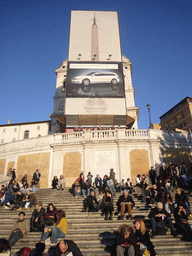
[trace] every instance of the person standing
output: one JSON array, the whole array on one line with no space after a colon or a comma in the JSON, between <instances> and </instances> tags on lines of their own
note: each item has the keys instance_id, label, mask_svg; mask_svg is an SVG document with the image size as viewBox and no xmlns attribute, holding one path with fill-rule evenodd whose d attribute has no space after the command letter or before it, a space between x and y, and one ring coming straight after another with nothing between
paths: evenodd
<instances>
[{"instance_id":1,"label":"person standing","mask_svg":"<svg viewBox=\"0 0 192 256\"><path fill-rule=\"evenodd\" d=\"M115 184L115 173L113 168L111 168L110 171L110 179L112 179L114 184Z\"/></svg>"},{"instance_id":2,"label":"person standing","mask_svg":"<svg viewBox=\"0 0 192 256\"><path fill-rule=\"evenodd\" d=\"M156 174L155 170L152 165L151 168L149 171L149 176L151 180L151 184L154 185L155 184Z\"/></svg>"},{"instance_id":3,"label":"person standing","mask_svg":"<svg viewBox=\"0 0 192 256\"><path fill-rule=\"evenodd\" d=\"M40 186L39 182L40 184L40 179L41 175L38 169L37 169L35 173L33 175L32 182L32 186L34 184L38 186Z\"/></svg>"},{"instance_id":4,"label":"person standing","mask_svg":"<svg viewBox=\"0 0 192 256\"><path fill-rule=\"evenodd\" d=\"M112 220L113 210L113 198L112 193L109 189L105 194L103 198L103 211L105 214L105 220ZM110 217L109 215L110 213Z\"/></svg>"}]
</instances>

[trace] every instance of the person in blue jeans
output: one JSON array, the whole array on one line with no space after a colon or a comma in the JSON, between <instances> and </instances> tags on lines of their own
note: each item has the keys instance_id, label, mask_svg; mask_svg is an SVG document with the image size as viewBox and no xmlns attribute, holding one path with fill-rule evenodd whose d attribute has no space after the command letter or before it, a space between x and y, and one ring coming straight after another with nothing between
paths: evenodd
<instances>
[{"instance_id":1,"label":"person in blue jeans","mask_svg":"<svg viewBox=\"0 0 192 256\"><path fill-rule=\"evenodd\" d=\"M52 226L48 226L44 228L44 232L41 238L41 242L45 243L45 241L50 235L51 237L51 246L56 246L57 242L57 238L64 238L66 236L67 228L67 221L65 213L63 210L59 210L57 213L57 219L56 223Z\"/></svg>"}]
</instances>

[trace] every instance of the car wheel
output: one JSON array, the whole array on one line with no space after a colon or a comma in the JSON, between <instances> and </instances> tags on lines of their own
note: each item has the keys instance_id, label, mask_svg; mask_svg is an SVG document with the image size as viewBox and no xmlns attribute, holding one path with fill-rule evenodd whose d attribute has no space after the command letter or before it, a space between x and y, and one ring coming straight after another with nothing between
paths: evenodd
<instances>
[{"instance_id":1,"label":"car wheel","mask_svg":"<svg viewBox=\"0 0 192 256\"><path fill-rule=\"evenodd\" d=\"M89 79L84 79L82 82L82 83L84 86L88 86L90 83Z\"/></svg>"},{"instance_id":2,"label":"car wheel","mask_svg":"<svg viewBox=\"0 0 192 256\"><path fill-rule=\"evenodd\" d=\"M116 85L117 84L117 80L116 79L112 79L111 82L112 85Z\"/></svg>"}]
</instances>

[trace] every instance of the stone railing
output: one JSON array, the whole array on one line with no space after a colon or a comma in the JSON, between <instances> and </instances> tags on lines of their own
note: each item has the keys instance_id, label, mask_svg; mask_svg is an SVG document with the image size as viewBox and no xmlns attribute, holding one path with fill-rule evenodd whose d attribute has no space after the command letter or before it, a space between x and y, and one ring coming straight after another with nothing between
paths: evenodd
<instances>
[{"instance_id":1,"label":"stone railing","mask_svg":"<svg viewBox=\"0 0 192 256\"><path fill-rule=\"evenodd\" d=\"M148 134L148 130L124 130L119 129L121 130L107 130L91 131L87 131L70 133L60 134L56 134L54 135L53 144L73 142L83 142L93 140L116 140L121 139L119 140L136 139L145 139L145 140L149 138Z\"/></svg>"},{"instance_id":2,"label":"stone railing","mask_svg":"<svg viewBox=\"0 0 192 256\"><path fill-rule=\"evenodd\" d=\"M51 135L43 136L39 138L33 138L25 139L20 141L16 141L0 145L0 156L5 153L5 154L17 151L18 152L29 150L49 150L51 146L62 145L69 143L70 144L75 144L84 143L92 141L101 141L105 142L110 141L127 141L127 142L136 140L141 141L149 140L150 141L159 141L162 145L165 144L174 146L175 145L187 145L192 144L192 134L190 133L170 132L158 130L151 129L147 130L141 129L136 130L136 129L129 130L122 129L110 130L91 131L87 131L68 133L63 133Z\"/></svg>"}]
</instances>

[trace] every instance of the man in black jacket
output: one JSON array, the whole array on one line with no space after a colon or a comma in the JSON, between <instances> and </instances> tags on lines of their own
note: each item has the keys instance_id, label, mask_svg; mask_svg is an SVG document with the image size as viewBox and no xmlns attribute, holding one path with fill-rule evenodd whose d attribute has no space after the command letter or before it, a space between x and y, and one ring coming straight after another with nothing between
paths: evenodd
<instances>
[{"instance_id":1,"label":"man in black jacket","mask_svg":"<svg viewBox=\"0 0 192 256\"><path fill-rule=\"evenodd\" d=\"M91 211L97 211L98 209L98 202L96 198L95 193L94 191L91 191L91 194L87 197L86 202L84 207L86 212Z\"/></svg>"},{"instance_id":2,"label":"man in black jacket","mask_svg":"<svg viewBox=\"0 0 192 256\"><path fill-rule=\"evenodd\" d=\"M127 211L128 213L128 218L133 219L132 210L132 209L135 204L132 197L128 195L130 194L129 193L128 190L124 190L123 195L120 196L117 202L118 212L122 212L121 213L120 219L123 219L124 217L125 212Z\"/></svg>"},{"instance_id":3,"label":"man in black jacket","mask_svg":"<svg viewBox=\"0 0 192 256\"><path fill-rule=\"evenodd\" d=\"M35 173L33 175L32 181L32 185L39 185L41 175L38 169L37 169Z\"/></svg>"},{"instance_id":4,"label":"man in black jacket","mask_svg":"<svg viewBox=\"0 0 192 256\"><path fill-rule=\"evenodd\" d=\"M54 251L53 256L69 255L76 256L83 256L83 255L77 245L71 240L67 240L63 239L65 240L61 240L57 245Z\"/></svg>"},{"instance_id":5,"label":"man in black jacket","mask_svg":"<svg viewBox=\"0 0 192 256\"><path fill-rule=\"evenodd\" d=\"M177 236L175 229L172 222L170 214L163 208L163 204L160 202L158 202L156 207L151 209L151 211L148 216L148 219L149 217L151 222L152 228L152 238L154 238L156 234L156 231L157 227L162 228L164 228L168 223L168 225L171 230L171 232L174 237Z\"/></svg>"},{"instance_id":6,"label":"man in black jacket","mask_svg":"<svg viewBox=\"0 0 192 256\"><path fill-rule=\"evenodd\" d=\"M185 205L186 204L182 203L176 208L175 208L174 212L174 216L176 224L176 226L179 230L180 231L182 232L185 237L188 237L188 239L192 240L192 229L188 221L188 216L187 211L185 207Z\"/></svg>"},{"instance_id":7,"label":"man in black jacket","mask_svg":"<svg viewBox=\"0 0 192 256\"><path fill-rule=\"evenodd\" d=\"M43 231L44 225L45 210L42 206L42 202L38 202L36 206L36 208L33 212L30 220L30 231Z\"/></svg>"},{"instance_id":8,"label":"man in black jacket","mask_svg":"<svg viewBox=\"0 0 192 256\"><path fill-rule=\"evenodd\" d=\"M188 201L188 197L184 191L183 191L179 188L176 189L175 199L175 203L177 207L180 205L182 205L184 203L187 209L187 211L189 215L190 218L192 218L192 214L190 208L189 202Z\"/></svg>"}]
</instances>

